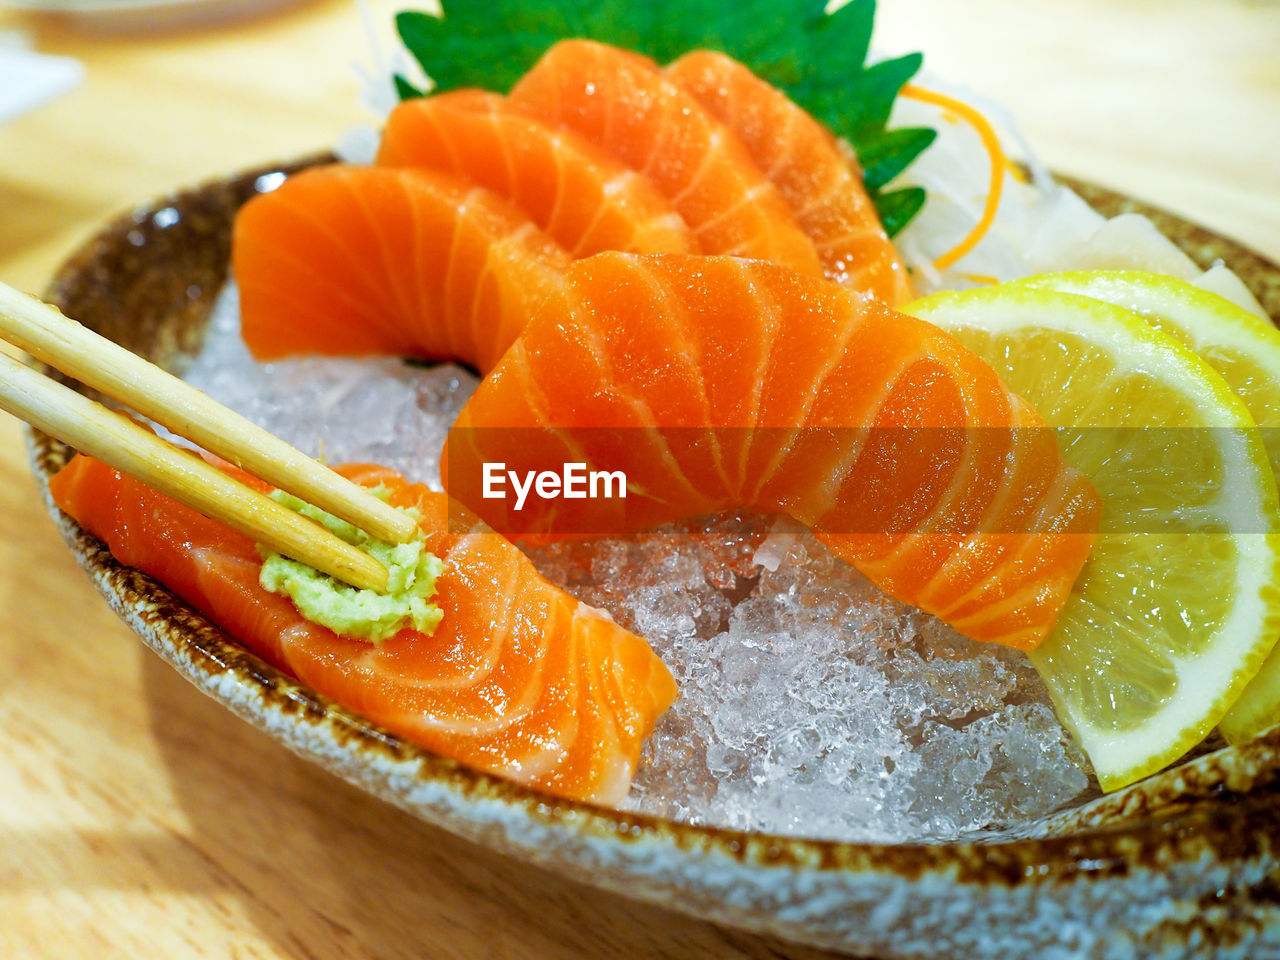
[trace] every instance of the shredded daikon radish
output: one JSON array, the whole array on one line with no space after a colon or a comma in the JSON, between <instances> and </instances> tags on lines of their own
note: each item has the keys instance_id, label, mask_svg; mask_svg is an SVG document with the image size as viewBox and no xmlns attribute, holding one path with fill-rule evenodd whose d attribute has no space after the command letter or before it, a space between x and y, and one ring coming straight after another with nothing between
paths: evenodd
<instances>
[{"instance_id":1,"label":"shredded daikon radish","mask_svg":"<svg viewBox=\"0 0 1280 960\"><path fill-rule=\"evenodd\" d=\"M1126 213L1109 219L1096 212L1068 187L1056 182L1032 151L1005 110L973 92L930 76L917 80L920 86L968 103L991 120L1033 174L1029 183L1006 169L1001 199L994 221L969 252L950 265L939 267L937 262L979 224L990 186L992 156L974 127L940 106L900 96L891 115L890 127L929 126L939 131L936 141L888 187L921 186L926 192L926 206L895 239L921 293L963 288L1045 272L1090 269L1125 269L1146 270L1181 278L1216 293L1261 316L1267 316L1241 280L1220 262L1204 271L1142 215Z\"/></svg>"}]
</instances>

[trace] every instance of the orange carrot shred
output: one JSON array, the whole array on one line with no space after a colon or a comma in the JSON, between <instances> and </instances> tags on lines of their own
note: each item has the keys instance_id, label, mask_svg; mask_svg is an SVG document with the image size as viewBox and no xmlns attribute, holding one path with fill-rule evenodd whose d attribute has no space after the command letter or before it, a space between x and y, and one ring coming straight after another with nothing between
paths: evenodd
<instances>
[{"instance_id":1,"label":"orange carrot shred","mask_svg":"<svg viewBox=\"0 0 1280 960\"><path fill-rule=\"evenodd\" d=\"M974 248L992 225L1001 199L1005 170L1010 166L993 128L984 116L971 105L941 93L923 88L913 84L907 84L900 90L903 96L938 106L949 112L960 116L971 125L978 134L991 159L990 184L982 216L972 230L954 247L934 260L934 266L940 270L950 267Z\"/></svg>"}]
</instances>

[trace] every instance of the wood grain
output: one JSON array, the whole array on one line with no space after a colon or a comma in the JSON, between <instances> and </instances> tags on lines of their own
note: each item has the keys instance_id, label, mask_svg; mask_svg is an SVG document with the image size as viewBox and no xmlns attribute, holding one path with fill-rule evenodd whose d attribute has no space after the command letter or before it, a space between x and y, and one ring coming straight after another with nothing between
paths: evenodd
<instances>
[{"instance_id":1,"label":"wood grain","mask_svg":"<svg viewBox=\"0 0 1280 960\"><path fill-rule=\"evenodd\" d=\"M600 892L507 859L432 829L308 766L200 695L138 644L92 590L56 536L28 476L17 425L0 421L0 873L0 957L594 958L598 957L817 958L821 953L722 929ZM1163 205L1280 257L1280 6L1255 2L1024 0L896 0L882 4L878 45L889 53L921 48L938 73L1008 104L1049 164ZM84 87L0 131L0 279L36 292L62 257L107 216L151 196L241 167L312 151L364 118L348 63L365 53L358 17L346 0L319 0L256 20L167 34L95 35L57 18L0 12L0 29L29 29L41 50L81 57L89 69ZM373 3L384 27L395 4Z\"/></svg>"}]
</instances>

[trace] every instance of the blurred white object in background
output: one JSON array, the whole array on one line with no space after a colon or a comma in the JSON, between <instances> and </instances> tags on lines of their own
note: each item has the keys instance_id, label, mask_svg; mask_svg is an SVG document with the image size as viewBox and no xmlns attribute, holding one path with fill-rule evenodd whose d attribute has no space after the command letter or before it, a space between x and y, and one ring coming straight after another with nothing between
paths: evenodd
<instances>
[{"instance_id":1,"label":"blurred white object in background","mask_svg":"<svg viewBox=\"0 0 1280 960\"><path fill-rule=\"evenodd\" d=\"M37 12L58 14L86 30L106 33L121 32L151 32L210 26L226 21L259 14L298 3L302 0L2 0L0 6L17 7Z\"/></svg>"},{"instance_id":2,"label":"blurred white object in background","mask_svg":"<svg viewBox=\"0 0 1280 960\"><path fill-rule=\"evenodd\" d=\"M381 137L380 130L389 114L400 101L394 78L396 74L402 75L417 88L429 90L432 84L418 63L408 53L395 36L382 37L381 9L376 10L370 0L356 0L368 44L367 61L353 61L352 66L361 83L360 103L372 114L376 122L350 128L343 132L333 151L342 162L365 165L373 164ZM433 0L416 0L411 4L406 2L403 6L440 14L438 3Z\"/></svg>"},{"instance_id":3,"label":"blurred white object in background","mask_svg":"<svg viewBox=\"0 0 1280 960\"><path fill-rule=\"evenodd\" d=\"M74 88L84 77L84 68L80 62L72 58L51 56L39 54L29 48L24 36L16 31L0 33L0 123L26 112Z\"/></svg>"}]
</instances>

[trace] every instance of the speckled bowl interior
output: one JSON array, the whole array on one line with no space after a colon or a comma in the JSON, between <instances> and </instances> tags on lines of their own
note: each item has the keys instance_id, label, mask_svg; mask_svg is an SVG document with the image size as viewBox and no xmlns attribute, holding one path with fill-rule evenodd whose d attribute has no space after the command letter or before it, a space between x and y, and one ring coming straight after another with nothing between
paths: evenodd
<instances>
[{"instance_id":1,"label":"speckled bowl interior","mask_svg":"<svg viewBox=\"0 0 1280 960\"><path fill-rule=\"evenodd\" d=\"M796 839L689 826L551 798L431 754L356 716L258 660L150 578L116 563L103 546L50 504L49 508L76 557L112 606L156 652L202 690L293 750L379 796L451 831L610 889L714 920L859 955L887 957L1039 957L1052 955L1127 957L1280 956L1280 887L1273 882L1280 856L1280 729L1239 747L1215 750L1130 787L991 842L887 845ZM210 183L137 209L112 222L61 268L47 295L70 316L164 366L177 370L199 343L213 302L228 273L231 222L238 207L276 176L325 158L315 157ZM1202 265L1222 258L1242 277L1273 316L1280 316L1280 269L1242 247L1158 210L1087 184L1071 184L1103 213L1143 212ZM27 435L32 466L47 499L47 482L73 452L34 430Z\"/></svg>"}]
</instances>

